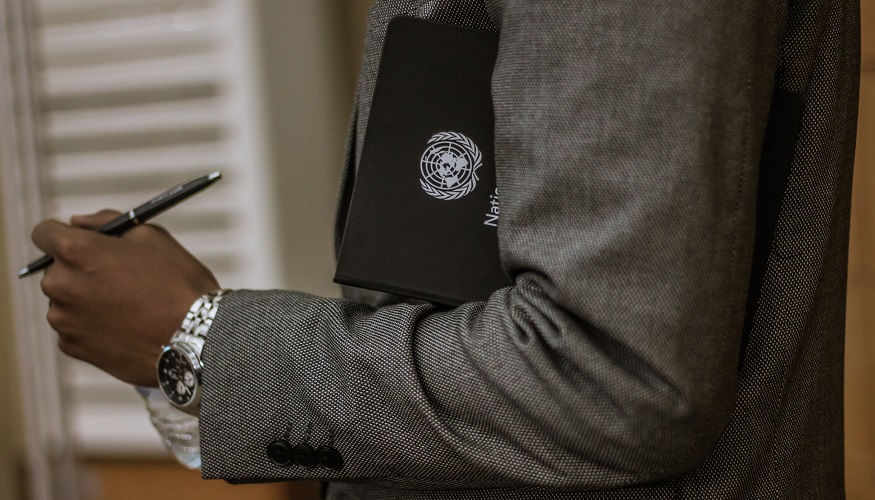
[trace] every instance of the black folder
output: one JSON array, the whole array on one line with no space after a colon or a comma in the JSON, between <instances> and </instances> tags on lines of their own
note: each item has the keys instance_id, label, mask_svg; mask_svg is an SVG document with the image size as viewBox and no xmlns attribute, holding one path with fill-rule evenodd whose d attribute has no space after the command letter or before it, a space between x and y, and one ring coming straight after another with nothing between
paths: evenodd
<instances>
[{"instance_id":1,"label":"black folder","mask_svg":"<svg viewBox=\"0 0 875 500\"><path fill-rule=\"evenodd\" d=\"M497 50L498 34L408 17L393 18L388 27L367 127L346 222L335 279L339 283L452 305L486 299L493 291L511 284L499 261L497 230L500 219L500 196L496 188L493 139L494 117L490 86Z\"/></svg>"}]
</instances>

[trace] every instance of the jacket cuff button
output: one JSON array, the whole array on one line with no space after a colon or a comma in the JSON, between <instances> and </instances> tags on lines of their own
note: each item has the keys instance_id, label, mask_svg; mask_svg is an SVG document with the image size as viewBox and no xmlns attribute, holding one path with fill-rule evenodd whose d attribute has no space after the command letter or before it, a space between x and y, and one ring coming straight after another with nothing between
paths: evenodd
<instances>
[{"instance_id":1,"label":"jacket cuff button","mask_svg":"<svg viewBox=\"0 0 875 500\"><path fill-rule=\"evenodd\" d=\"M319 464L328 469L337 470L341 469L343 465L342 455L332 447L326 446L322 446L316 450L316 456Z\"/></svg>"},{"instance_id":2,"label":"jacket cuff button","mask_svg":"<svg viewBox=\"0 0 875 500\"><path fill-rule=\"evenodd\" d=\"M292 450L289 444L282 440L275 440L268 446L267 453L269 458L275 465L285 466L290 464L292 460Z\"/></svg>"},{"instance_id":3,"label":"jacket cuff button","mask_svg":"<svg viewBox=\"0 0 875 500\"><path fill-rule=\"evenodd\" d=\"M298 465L305 468L313 468L317 463L317 458L313 449L308 444L299 444L292 449L292 453L293 461Z\"/></svg>"}]
</instances>

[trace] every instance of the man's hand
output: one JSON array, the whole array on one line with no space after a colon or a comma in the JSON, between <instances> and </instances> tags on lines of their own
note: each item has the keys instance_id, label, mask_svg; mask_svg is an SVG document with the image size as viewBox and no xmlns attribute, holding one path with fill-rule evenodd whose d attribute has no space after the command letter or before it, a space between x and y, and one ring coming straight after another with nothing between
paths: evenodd
<instances>
[{"instance_id":1,"label":"man's hand","mask_svg":"<svg viewBox=\"0 0 875 500\"><path fill-rule=\"evenodd\" d=\"M148 224L134 228L117 238L90 231L120 214L114 211L105 210L95 214L72 217L70 226L56 221L45 221L36 226L32 235L34 243L47 254L55 258L54 264L47 268L40 286L50 301L47 317L49 324L59 333L59 347L64 353L92 364L126 382L147 386L156 386L156 362L162 347L179 327L189 307L200 295L217 290L219 285L212 273L191 255L162 228Z\"/></svg>"}]
</instances>

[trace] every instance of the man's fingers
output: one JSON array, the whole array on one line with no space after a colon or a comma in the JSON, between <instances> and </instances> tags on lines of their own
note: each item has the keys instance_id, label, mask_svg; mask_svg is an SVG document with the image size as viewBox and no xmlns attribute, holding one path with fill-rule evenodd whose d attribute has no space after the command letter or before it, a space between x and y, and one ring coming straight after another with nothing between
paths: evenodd
<instances>
[{"instance_id":1,"label":"man's fingers","mask_svg":"<svg viewBox=\"0 0 875 500\"><path fill-rule=\"evenodd\" d=\"M139 225L124 233L121 237L133 242L144 242L157 237L175 240L168 230L162 226L150 223Z\"/></svg>"},{"instance_id":2,"label":"man's fingers","mask_svg":"<svg viewBox=\"0 0 875 500\"><path fill-rule=\"evenodd\" d=\"M76 267L80 264L95 257L95 250L112 243L116 239L86 229L70 226L51 219L40 223L35 227L32 233L32 240L40 249L57 260L63 261Z\"/></svg>"},{"instance_id":3,"label":"man's fingers","mask_svg":"<svg viewBox=\"0 0 875 500\"><path fill-rule=\"evenodd\" d=\"M72 240L75 239L72 234L76 231L69 226L60 222L53 220L47 220L39 223L33 230L31 237L35 245L50 256L57 257L62 253L66 254L68 249L73 246Z\"/></svg>"},{"instance_id":4,"label":"man's fingers","mask_svg":"<svg viewBox=\"0 0 875 500\"><path fill-rule=\"evenodd\" d=\"M91 229L95 229L121 215L121 213L115 210L105 209L96 213L81 215L75 215L71 217L71 225L82 228Z\"/></svg>"},{"instance_id":5,"label":"man's fingers","mask_svg":"<svg viewBox=\"0 0 875 500\"><path fill-rule=\"evenodd\" d=\"M51 314L57 314L57 308L66 304L68 296L70 292L63 278L53 271L57 271L57 266L49 266L40 282L41 289L44 295L49 298L49 310ZM55 329L55 323L50 315L49 322Z\"/></svg>"},{"instance_id":6,"label":"man's fingers","mask_svg":"<svg viewBox=\"0 0 875 500\"><path fill-rule=\"evenodd\" d=\"M117 210L105 209L92 214L77 215L71 216L71 225L76 227L94 230L123 214ZM143 224L135 227L125 233L124 237L133 241L148 236L151 231L156 231L169 237L169 232L161 226L153 224Z\"/></svg>"}]
</instances>

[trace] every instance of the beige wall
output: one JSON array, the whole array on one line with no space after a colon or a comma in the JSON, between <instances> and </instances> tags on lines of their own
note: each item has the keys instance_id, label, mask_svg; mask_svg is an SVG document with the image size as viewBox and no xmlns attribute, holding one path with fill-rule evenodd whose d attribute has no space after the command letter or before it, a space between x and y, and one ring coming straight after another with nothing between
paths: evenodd
<instances>
[{"instance_id":1,"label":"beige wall","mask_svg":"<svg viewBox=\"0 0 875 500\"><path fill-rule=\"evenodd\" d=\"M849 265L845 382L846 466L847 500L875 500L875 236L871 230L875 225L875 206L872 196L875 191L875 114L875 0L862 0L863 29L863 52L856 168L854 178Z\"/></svg>"},{"instance_id":2,"label":"beige wall","mask_svg":"<svg viewBox=\"0 0 875 500\"><path fill-rule=\"evenodd\" d=\"M337 289L332 283L334 269L333 246L333 222L345 141L345 129L352 101L348 73L342 59L343 45L339 40L341 31L335 2L320 0L297 0L293 2L258 1L254 3L257 44L259 53L265 123L266 156L272 172L273 188L272 198L277 202L280 235L278 254L284 266L282 273L284 286L321 295L337 295Z\"/></svg>"},{"instance_id":3,"label":"beige wall","mask_svg":"<svg viewBox=\"0 0 875 500\"><path fill-rule=\"evenodd\" d=\"M254 3L263 87L267 158L275 180L273 197L277 202L281 230L278 253L284 265L283 280L287 287L327 296L337 295L338 289L332 283L335 265L333 245L335 212L348 123L351 114L355 85L364 37L366 15L374 0L297 0L293 2L260 1Z\"/></svg>"}]
</instances>

